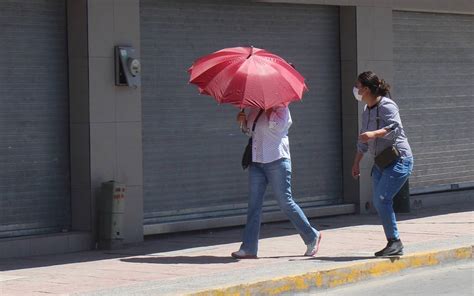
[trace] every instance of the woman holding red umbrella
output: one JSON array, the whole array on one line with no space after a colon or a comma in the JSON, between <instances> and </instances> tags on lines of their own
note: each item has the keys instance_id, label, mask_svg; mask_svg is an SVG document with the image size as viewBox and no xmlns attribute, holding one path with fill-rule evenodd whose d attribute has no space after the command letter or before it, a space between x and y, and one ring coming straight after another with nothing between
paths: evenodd
<instances>
[{"instance_id":1,"label":"woman holding red umbrella","mask_svg":"<svg viewBox=\"0 0 474 296\"><path fill-rule=\"evenodd\" d=\"M195 61L189 70L190 76L189 82L197 85L201 94L211 95L220 103L227 103L235 105L241 110L248 108L248 115L241 111L237 118L239 123L252 138L249 143L250 150L244 155L248 155L249 177L249 196L247 221L243 236L243 241L239 250L232 253L232 257L240 259L257 258L259 234L264 194L267 186L271 186L281 209L293 224L307 246L305 256L313 256L317 253L321 237L320 232L313 228L299 206L293 201L291 189L291 164L288 131L292 123L288 103L301 100L303 94L307 89L304 79L293 67L280 57L265 50L252 47L236 47L223 49L203 57Z\"/></svg>"},{"instance_id":2,"label":"woman holding red umbrella","mask_svg":"<svg viewBox=\"0 0 474 296\"><path fill-rule=\"evenodd\" d=\"M289 144L288 131L292 123L290 112L288 106L279 106L264 111L253 107L247 116L241 111L237 117L238 122L246 126L252 136L252 161L249 167L249 196L247 221L243 236L242 244L239 250L232 253L232 257L240 259L257 258L258 243L264 194L268 184L271 186L279 206L294 226L307 246L304 256L313 256L317 253L322 234L311 226L307 218L301 209L292 198L291 183L291 162ZM255 130L251 132L255 122Z\"/></svg>"}]
</instances>

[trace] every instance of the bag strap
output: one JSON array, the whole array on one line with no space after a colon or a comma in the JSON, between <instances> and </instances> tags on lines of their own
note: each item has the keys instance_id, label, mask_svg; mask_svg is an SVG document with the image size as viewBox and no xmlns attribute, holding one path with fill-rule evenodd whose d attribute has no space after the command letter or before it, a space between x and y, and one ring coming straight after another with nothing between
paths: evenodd
<instances>
[{"instance_id":1,"label":"bag strap","mask_svg":"<svg viewBox=\"0 0 474 296\"><path fill-rule=\"evenodd\" d=\"M376 119L377 131L379 128L380 119L379 116L379 107L380 101L377 105L376 110Z\"/></svg>"},{"instance_id":2,"label":"bag strap","mask_svg":"<svg viewBox=\"0 0 474 296\"><path fill-rule=\"evenodd\" d=\"M381 99L377 102L376 109L376 130L380 129L379 128L380 123L379 112L379 106L382 100L382 96ZM377 137L375 140L375 153L377 156ZM370 107L369 110L369 116L367 124L367 129L368 129L370 121Z\"/></svg>"},{"instance_id":3,"label":"bag strap","mask_svg":"<svg viewBox=\"0 0 474 296\"><path fill-rule=\"evenodd\" d=\"M259 118L263 112L263 108L262 110L261 108L258 114L253 123L252 130L252 132L255 130L256 124Z\"/></svg>"},{"instance_id":4,"label":"bag strap","mask_svg":"<svg viewBox=\"0 0 474 296\"><path fill-rule=\"evenodd\" d=\"M376 129L379 130L379 125L380 121L379 114L379 106L381 100L382 100L381 98L378 104L377 103L376 112L376 125L377 125ZM375 141L375 154L377 154L377 143L378 138L376 138Z\"/></svg>"},{"instance_id":5,"label":"bag strap","mask_svg":"<svg viewBox=\"0 0 474 296\"><path fill-rule=\"evenodd\" d=\"M382 99L382 97L377 105L376 110L376 119L377 131L379 128L380 123L379 110L379 104L381 103ZM377 151L377 141L378 143L377 139L379 138L376 138L375 141L375 154Z\"/></svg>"}]
</instances>

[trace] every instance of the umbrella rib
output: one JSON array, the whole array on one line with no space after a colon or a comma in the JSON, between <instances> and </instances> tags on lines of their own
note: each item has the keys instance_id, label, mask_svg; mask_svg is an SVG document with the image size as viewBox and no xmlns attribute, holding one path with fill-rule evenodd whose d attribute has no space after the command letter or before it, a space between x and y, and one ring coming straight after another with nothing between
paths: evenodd
<instances>
[{"instance_id":1,"label":"umbrella rib","mask_svg":"<svg viewBox=\"0 0 474 296\"><path fill-rule=\"evenodd\" d=\"M231 61L233 62L231 63L229 63L229 65L223 69L223 70L218 73L208 81L207 82L206 84L202 85L202 88L206 88L216 79L221 75L223 75L223 72L224 74L226 70L228 71L230 66L231 68L235 62L236 63L240 62L239 60L235 59ZM238 71L242 65L240 65L237 69L236 71ZM227 86L232 82L230 80ZM224 90L223 93L225 92Z\"/></svg>"},{"instance_id":2,"label":"umbrella rib","mask_svg":"<svg viewBox=\"0 0 474 296\"><path fill-rule=\"evenodd\" d=\"M223 90L223 96L225 99L227 92L228 88L234 81L236 79L241 78L237 75L233 75L235 76L233 78L229 80L228 84L226 86L225 90ZM238 73L241 69L247 62L249 60L245 59L247 60L244 60L234 72L234 73ZM245 92L246 87L247 83L247 77L245 77L245 81L244 86L242 90L243 95ZM243 98L239 104L242 110L242 104L244 100Z\"/></svg>"},{"instance_id":3,"label":"umbrella rib","mask_svg":"<svg viewBox=\"0 0 474 296\"><path fill-rule=\"evenodd\" d=\"M289 81L285 79L286 80L284 80L289 87L295 94L300 100L302 97L303 91L304 93L304 87L301 95L297 92L293 86ZM294 76L291 72L287 70L279 64L269 63L270 66L277 71L281 76L281 71L277 68L274 66L278 65L284 69L288 72L293 76ZM305 86L304 80L303 83Z\"/></svg>"},{"instance_id":4,"label":"umbrella rib","mask_svg":"<svg viewBox=\"0 0 474 296\"><path fill-rule=\"evenodd\" d=\"M263 103L263 107L256 103L258 103L258 98L253 100L249 101L247 97L244 97L242 101L242 104L246 102L249 103L249 102L254 106L263 109L267 109L265 104L265 100L262 98L265 97L264 92L264 90L260 75L255 75L256 79L258 79L259 83L255 84L260 88L260 95L264 97L260 98ZM256 61L256 60L252 58L253 59L248 59L249 63L251 61L256 69L260 70L260 67L257 66ZM246 92L246 89L248 85L246 82L244 90L243 89L245 95Z\"/></svg>"},{"instance_id":5,"label":"umbrella rib","mask_svg":"<svg viewBox=\"0 0 474 296\"><path fill-rule=\"evenodd\" d=\"M234 61L238 58L242 56L235 56L235 57L224 59L221 61L212 65L204 70L201 70L201 73L191 79L190 77L190 82L191 82L197 79L203 75L210 70L224 63L228 63L230 61ZM195 68L203 67L202 64L199 64L193 67L197 67ZM195 69L194 71L196 71Z\"/></svg>"},{"instance_id":6,"label":"umbrella rib","mask_svg":"<svg viewBox=\"0 0 474 296\"><path fill-rule=\"evenodd\" d=\"M265 92L262 81L260 74L258 77L259 83L258 83L260 90L261 88L261 93L264 98L265 96ZM267 110L267 106L265 100L262 100L264 105L264 110Z\"/></svg>"}]
</instances>

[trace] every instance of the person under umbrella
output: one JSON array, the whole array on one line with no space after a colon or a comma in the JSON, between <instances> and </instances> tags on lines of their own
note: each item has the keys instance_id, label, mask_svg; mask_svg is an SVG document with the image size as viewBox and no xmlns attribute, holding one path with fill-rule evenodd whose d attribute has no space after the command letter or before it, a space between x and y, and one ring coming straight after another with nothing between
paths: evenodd
<instances>
[{"instance_id":1,"label":"person under umbrella","mask_svg":"<svg viewBox=\"0 0 474 296\"><path fill-rule=\"evenodd\" d=\"M240 259L247 258L257 258L259 233L265 189L270 185L279 206L294 226L307 246L304 256L313 256L317 253L322 235L310 223L298 204L293 200L291 186L291 176L292 172L288 131L292 123L289 107L285 106L280 106L266 110L251 108L247 116L240 111L237 117L237 121L247 128L252 137L252 161L249 167L249 196L247 220L240 249L232 253L232 257ZM255 122L255 130L251 131Z\"/></svg>"},{"instance_id":2,"label":"person under umbrella","mask_svg":"<svg viewBox=\"0 0 474 296\"><path fill-rule=\"evenodd\" d=\"M197 60L189 70L191 77L190 82L198 85L200 93L214 96L219 103L230 103L237 106L241 109L248 108L248 115L243 110L237 114L237 120L244 132L251 136L249 143L250 150L249 171L249 196L246 226L243 233L242 243L239 249L230 255L238 259L250 259L257 258L262 211L264 196L267 186L270 185L279 206L294 226L306 245L305 256L314 256L318 251L322 234L312 226L299 206L293 201L291 186L291 162L288 133L292 121L288 105L292 101L300 100L307 89L304 79L293 67L280 57L261 49L240 47L221 50Z\"/></svg>"}]
</instances>

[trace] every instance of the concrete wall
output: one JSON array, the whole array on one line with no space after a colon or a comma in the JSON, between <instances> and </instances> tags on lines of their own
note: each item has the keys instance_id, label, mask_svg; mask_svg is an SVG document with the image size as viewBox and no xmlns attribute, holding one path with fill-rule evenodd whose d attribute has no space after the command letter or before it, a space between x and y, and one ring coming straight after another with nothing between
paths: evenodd
<instances>
[{"instance_id":1,"label":"concrete wall","mask_svg":"<svg viewBox=\"0 0 474 296\"><path fill-rule=\"evenodd\" d=\"M71 126L70 135L71 139L72 229L91 232L93 243L96 237L97 212L96 203L102 182L114 180L127 185L124 237L126 243L143 241L142 219L143 215L143 188L141 124L141 88L116 87L114 83L114 45L131 45L140 53L139 0L133 0L69 0L68 5Z\"/></svg>"},{"instance_id":2,"label":"concrete wall","mask_svg":"<svg viewBox=\"0 0 474 296\"><path fill-rule=\"evenodd\" d=\"M359 129L358 123L359 121L359 112L358 103L353 97L352 88L358 74L357 58L358 54L357 47L358 42L357 37L357 8L348 6L340 8L340 35L341 57L341 96L342 116L343 158L343 192L344 202L356 204L357 212L360 208L359 198L361 188L358 180L354 179L351 174L351 170L356 149L357 137Z\"/></svg>"},{"instance_id":3,"label":"concrete wall","mask_svg":"<svg viewBox=\"0 0 474 296\"><path fill-rule=\"evenodd\" d=\"M92 227L90 183L90 141L89 136L90 132L89 125L89 69L88 60L89 54L88 47L87 4L87 0L79 0L67 2L68 17L69 83L70 121L71 173L72 225L72 229L86 231L91 231Z\"/></svg>"},{"instance_id":4,"label":"concrete wall","mask_svg":"<svg viewBox=\"0 0 474 296\"><path fill-rule=\"evenodd\" d=\"M371 157L364 157L360 165L361 174L357 181L352 179L351 170L356 149L357 137L360 127L364 103L357 103L352 94L352 89L358 74L370 69L388 81L393 81L392 23L392 10L388 7L362 6L343 6L340 11L341 21L341 76L343 123L343 151L344 181L344 198L345 202L355 203L358 207L360 213L374 212L371 203L372 188L370 174L373 163Z\"/></svg>"},{"instance_id":5,"label":"concrete wall","mask_svg":"<svg viewBox=\"0 0 474 296\"><path fill-rule=\"evenodd\" d=\"M474 14L474 1L470 0L448 0L450 1L442 0L419 0L415 1L411 0L392 0L392 6L393 10L417 11L424 12L448 13L469 14Z\"/></svg>"},{"instance_id":6,"label":"concrete wall","mask_svg":"<svg viewBox=\"0 0 474 296\"><path fill-rule=\"evenodd\" d=\"M356 8L357 44L357 65L358 73L370 70L375 72L379 77L384 79L389 82L393 81L393 57L392 42L393 38L392 29L392 10L388 7L375 7L361 6ZM371 201L372 197L372 184L370 175L373 164L373 160L367 154L361 162L360 190L359 203L361 206L360 213L374 212ZM359 103L358 108L359 119L358 124L360 129L361 119L364 104Z\"/></svg>"},{"instance_id":7,"label":"concrete wall","mask_svg":"<svg viewBox=\"0 0 474 296\"><path fill-rule=\"evenodd\" d=\"M284 3L303 4L312 5L316 4L323 5L351 6L364 7L381 7L390 8L394 10L419 11L427 12L448 13L474 14L474 2L470 0L253 0L256 2L279 3Z\"/></svg>"}]
</instances>

